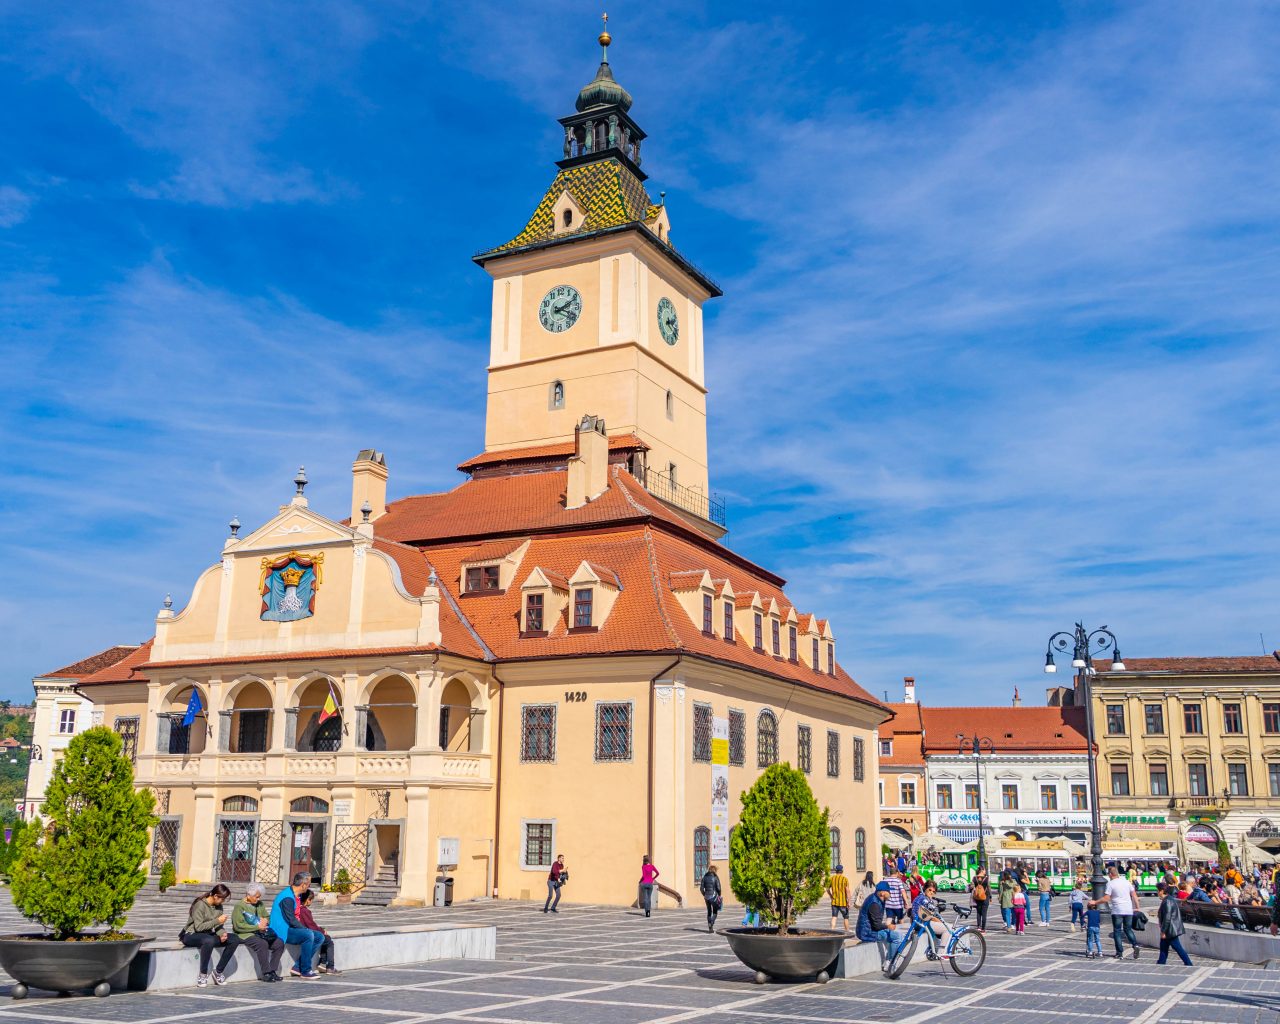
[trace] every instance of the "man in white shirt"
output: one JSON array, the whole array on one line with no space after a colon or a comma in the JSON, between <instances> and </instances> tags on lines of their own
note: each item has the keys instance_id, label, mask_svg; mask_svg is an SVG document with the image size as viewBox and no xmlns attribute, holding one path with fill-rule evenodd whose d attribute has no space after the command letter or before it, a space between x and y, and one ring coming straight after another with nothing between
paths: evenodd
<instances>
[{"instance_id":1,"label":"man in white shirt","mask_svg":"<svg viewBox=\"0 0 1280 1024\"><path fill-rule=\"evenodd\" d=\"M1113 939L1116 949L1115 958L1122 959L1125 939L1132 945L1133 959L1139 959L1139 946L1132 925L1134 915L1138 909L1138 894L1130 880L1120 875L1116 866L1112 865L1109 869L1109 877L1104 896L1099 900L1090 902L1091 908L1104 903L1108 905L1112 917Z\"/></svg>"}]
</instances>

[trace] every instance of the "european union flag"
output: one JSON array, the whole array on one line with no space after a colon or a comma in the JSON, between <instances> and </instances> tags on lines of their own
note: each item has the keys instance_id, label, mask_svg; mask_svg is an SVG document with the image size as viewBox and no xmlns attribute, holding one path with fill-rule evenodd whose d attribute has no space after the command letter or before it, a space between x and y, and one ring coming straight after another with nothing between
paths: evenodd
<instances>
[{"instance_id":1,"label":"european union flag","mask_svg":"<svg viewBox=\"0 0 1280 1024\"><path fill-rule=\"evenodd\" d=\"M198 691L193 688L191 696L185 713L181 723L184 727L191 725L199 713L203 710Z\"/></svg>"}]
</instances>

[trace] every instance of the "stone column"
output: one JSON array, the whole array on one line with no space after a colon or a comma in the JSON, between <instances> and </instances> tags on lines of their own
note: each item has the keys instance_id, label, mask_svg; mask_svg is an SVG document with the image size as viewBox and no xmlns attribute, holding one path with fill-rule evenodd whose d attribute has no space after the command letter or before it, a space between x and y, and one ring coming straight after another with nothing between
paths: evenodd
<instances>
[{"instance_id":1,"label":"stone column","mask_svg":"<svg viewBox=\"0 0 1280 1024\"><path fill-rule=\"evenodd\" d=\"M183 876L196 879L203 883L212 882L213 876L216 838L217 810L214 788L200 786L194 790L194 812L191 821L184 823L184 839L188 837L187 868Z\"/></svg>"},{"instance_id":2,"label":"stone column","mask_svg":"<svg viewBox=\"0 0 1280 1024\"><path fill-rule=\"evenodd\" d=\"M421 670L416 673L415 739L414 750L439 750L438 724L439 720L440 698L442 688L440 674L433 670Z\"/></svg>"},{"instance_id":3,"label":"stone column","mask_svg":"<svg viewBox=\"0 0 1280 1024\"><path fill-rule=\"evenodd\" d=\"M434 876L433 871L434 851L431 847L429 829L430 787L410 783L406 791L407 810L405 832L402 838L403 859L400 892L400 899L407 902L412 901L429 905L433 895Z\"/></svg>"}]
</instances>

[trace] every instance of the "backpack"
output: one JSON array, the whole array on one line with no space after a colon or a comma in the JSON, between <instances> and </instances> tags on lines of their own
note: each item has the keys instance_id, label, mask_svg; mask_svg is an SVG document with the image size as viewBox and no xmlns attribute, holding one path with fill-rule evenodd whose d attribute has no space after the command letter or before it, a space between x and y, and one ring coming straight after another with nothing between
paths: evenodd
<instances>
[{"instance_id":1,"label":"backpack","mask_svg":"<svg viewBox=\"0 0 1280 1024\"><path fill-rule=\"evenodd\" d=\"M980 902L988 900L988 893L986 887L983 883L979 882L974 884L973 895L973 900Z\"/></svg>"}]
</instances>

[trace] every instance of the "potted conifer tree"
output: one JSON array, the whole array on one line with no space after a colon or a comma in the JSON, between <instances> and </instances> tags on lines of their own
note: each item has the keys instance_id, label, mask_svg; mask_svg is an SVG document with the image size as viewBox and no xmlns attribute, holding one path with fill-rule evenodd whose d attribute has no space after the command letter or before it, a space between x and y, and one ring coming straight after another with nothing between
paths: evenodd
<instances>
[{"instance_id":1,"label":"potted conifer tree","mask_svg":"<svg viewBox=\"0 0 1280 1024\"><path fill-rule=\"evenodd\" d=\"M730 928L722 930L737 958L757 972L756 980L762 983L772 977L790 981L811 978L827 981L826 969L835 961L846 936L844 932L796 928L797 918L821 899L829 878L830 844L828 811L817 804L803 773L785 764L774 764L761 775L751 789L742 794L742 810L730 843L730 887L745 906L758 911L767 924L760 928Z\"/></svg>"},{"instance_id":2,"label":"potted conifer tree","mask_svg":"<svg viewBox=\"0 0 1280 1024\"><path fill-rule=\"evenodd\" d=\"M95 727L73 738L54 770L45 794L42 818L36 818L20 837L10 873L14 904L25 917L43 925L45 933L0 937L0 966L15 979L12 996L24 999L29 985L60 992L93 988L95 995L106 996L110 991L108 979L128 965L145 939L119 931L146 877L141 867L147 850L148 831L155 823L153 794L134 789L132 765L123 755L120 736L105 727ZM85 931L105 924L106 931Z\"/></svg>"}]
</instances>

